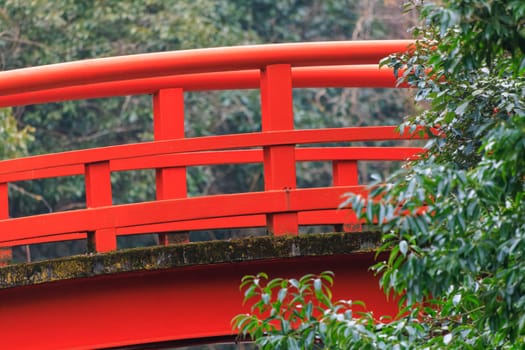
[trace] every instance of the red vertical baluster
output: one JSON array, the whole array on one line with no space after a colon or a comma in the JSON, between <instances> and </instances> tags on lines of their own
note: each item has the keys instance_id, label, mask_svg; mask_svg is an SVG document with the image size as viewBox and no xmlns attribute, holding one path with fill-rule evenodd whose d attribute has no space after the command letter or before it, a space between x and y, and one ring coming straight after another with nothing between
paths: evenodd
<instances>
[{"instance_id":1,"label":"red vertical baluster","mask_svg":"<svg viewBox=\"0 0 525 350\"><path fill-rule=\"evenodd\" d=\"M154 114L154 136L155 140L163 140L184 138L184 94L183 89L179 88L161 89L156 93L153 100ZM157 169L156 174L156 195L158 200L168 199L183 198L187 197L186 170L186 166L179 166L177 167L172 167ZM166 245L170 242L189 242L189 233L180 233L176 235L159 234L159 244Z\"/></svg>"},{"instance_id":2,"label":"red vertical baluster","mask_svg":"<svg viewBox=\"0 0 525 350\"><path fill-rule=\"evenodd\" d=\"M8 183L0 183L0 220L9 218L8 196Z\"/></svg>"},{"instance_id":3,"label":"red vertical baluster","mask_svg":"<svg viewBox=\"0 0 525 350\"><path fill-rule=\"evenodd\" d=\"M294 129L293 112L291 68L289 64L268 65L261 72L262 131L290 130ZM264 168L265 190L296 189L295 145L282 145L264 147ZM268 229L273 235L298 234L298 227L297 212L268 214Z\"/></svg>"},{"instance_id":4,"label":"red vertical baluster","mask_svg":"<svg viewBox=\"0 0 525 350\"><path fill-rule=\"evenodd\" d=\"M333 186L339 186L358 185L358 168L357 161L353 160L342 160L338 161L333 161Z\"/></svg>"},{"instance_id":5,"label":"red vertical baluster","mask_svg":"<svg viewBox=\"0 0 525 350\"><path fill-rule=\"evenodd\" d=\"M88 208L93 208L112 205L112 195L109 160L85 165L86 204ZM102 228L88 234L88 238L89 244L93 247L96 252L105 252L115 250L117 247L116 235L114 226L109 228Z\"/></svg>"},{"instance_id":6,"label":"red vertical baluster","mask_svg":"<svg viewBox=\"0 0 525 350\"><path fill-rule=\"evenodd\" d=\"M353 160L341 160L337 161L333 161L332 168L333 166L333 186L339 186L358 185L358 165L357 161ZM362 224L335 224L334 227L335 231L356 232L362 232Z\"/></svg>"},{"instance_id":7,"label":"red vertical baluster","mask_svg":"<svg viewBox=\"0 0 525 350\"><path fill-rule=\"evenodd\" d=\"M0 183L0 220L7 219L9 218L8 197L8 183ZM12 250L9 246L4 248L0 248L0 266L4 266L8 264L12 257Z\"/></svg>"}]
</instances>

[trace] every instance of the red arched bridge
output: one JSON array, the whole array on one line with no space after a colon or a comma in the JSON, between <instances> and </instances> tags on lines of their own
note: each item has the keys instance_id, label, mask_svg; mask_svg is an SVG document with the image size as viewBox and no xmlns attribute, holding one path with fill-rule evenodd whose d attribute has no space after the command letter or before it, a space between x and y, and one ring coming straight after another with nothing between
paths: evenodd
<instances>
[{"instance_id":1,"label":"red arched bridge","mask_svg":"<svg viewBox=\"0 0 525 350\"><path fill-rule=\"evenodd\" d=\"M212 341L233 336L230 321L233 316L245 310L238 287L241 275L263 271L283 276L330 270L336 271L335 297L364 300L378 314L392 314L396 308L381 294L376 279L367 271L378 236L372 233L316 235L298 235L299 226L334 225L334 231L343 232L346 224L355 224L356 220L349 210L337 210L345 193L364 193L365 187L358 182L358 161L403 161L423 151L418 147L328 147L328 143L412 139L413 135L397 133L394 126L358 127L294 130L292 89L316 87L396 87L393 71L378 66L380 59L390 54L407 50L410 41L344 41L232 47L145 54L89 60L0 72L0 107L82 99L141 94L153 94L154 141L34 156L0 161L0 247L79 239L87 240L94 254L43 262L8 266L0 269L0 343L4 348L75 349L126 347L137 344L200 340ZM184 94L188 91L223 90L228 89L260 89L262 130L254 133L187 138L184 134ZM85 180L86 209L13 218L9 218L9 182L82 175ZM264 170L264 191L187 197L186 166L262 163ZM267 237L205 243L191 243L130 251L116 251L118 236L161 232L161 243L167 243L162 233L198 230L267 227ZM112 205L111 172L156 168L156 201L119 205ZM330 161L333 167L332 186L320 188L296 189L296 161Z\"/></svg>"}]
</instances>

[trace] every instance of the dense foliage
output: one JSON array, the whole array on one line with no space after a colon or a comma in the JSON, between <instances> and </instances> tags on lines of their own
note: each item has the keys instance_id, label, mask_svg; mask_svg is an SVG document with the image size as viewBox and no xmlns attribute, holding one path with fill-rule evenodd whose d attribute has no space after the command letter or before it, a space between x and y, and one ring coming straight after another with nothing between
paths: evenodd
<instances>
[{"instance_id":1,"label":"dense foliage","mask_svg":"<svg viewBox=\"0 0 525 350\"><path fill-rule=\"evenodd\" d=\"M243 278L241 289L245 290L245 302L252 302L250 314L236 316L232 321L234 328L239 329L244 335L248 334L256 340L256 344L262 349L350 349L352 346L365 349L370 339L362 339L365 333L372 333L367 329L374 326L374 318L369 314L363 312L363 303L344 299L333 303L330 288L333 283L333 272L324 272L318 275L306 275L298 279L288 279L278 278L268 281L268 275L261 273L255 276L250 275ZM361 315L361 319L355 319L355 315ZM361 310L355 313L354 308Z\"/></svg>"},{"instance_id":2,"label":"dense foliage","mask_svg":"<svg viewBox=\"0 0 525 350\"><path fill-rule=\"evenodd\" d=\"M381 275L381 284L386 293L399 294L403 311L395 321L386 324L370 322L370 315L353 320L342 313L333 323L331 316L338 311L329 303L325 303L325 314L307 322L315 324L316 336L323 339L333 334L346 346L335 348L434 349L446 348L465 349L522 349L525 342L525 183L525 5L524 1L450 0L438 5L415 5L420 12L423 23L414 30L419 39L413 52L403 56L391 57L384 62L391 65L417 89L416 100L427 104L429 109L407 121L401 128L427 127L431 139L428 145L428 153L387 180L392 185L374 187L368 198L350 196L344 205L349 205L366 220L379 222L384 233L382 251L389 251L389 258L373 267ZM263 347L278 349L299 349L295 342L304 341L306 335L296 330L285 329L256 339ZM253 334L265 329L268 319L263 318L254 323L238 322L241 332ZM326 341L321 348L334 348L331 343ZM289 281L278 286L282 292ZM256 279L250 279L251 286L256 285ZM282 337L293 340L283 343Z\"/></svg>"}]
</instances>

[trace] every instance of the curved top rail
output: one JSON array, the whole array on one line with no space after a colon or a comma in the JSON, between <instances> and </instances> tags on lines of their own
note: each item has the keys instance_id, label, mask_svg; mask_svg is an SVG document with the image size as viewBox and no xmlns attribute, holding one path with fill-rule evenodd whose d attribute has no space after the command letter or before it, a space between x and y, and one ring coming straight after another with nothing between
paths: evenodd
<instances>
[{"instance_id":1,"label":"curved top rail","mask_svg":"<svg viewBox=\"0 0 525 350\"><path fill-rule=\"evenodd\" d=\"M256 227L265 227L273 235L299 234L299 225L334 225L338 231L343 224L358 222L351 217L344 217L337 211L342 193L363 190L359 180L358 160L402 160L415 157L423 150L417 147L356 148L344 147L296 147L305 144L313 145L336 142L403 140L426 137L412 132L398 133L395 126L348 127L313 129L294 129L293 88L318 87L408 87L397 84L392 69L378 65L380 59L394 53L408 51L413 42L408 40L384 41L340 41L228 47L142 54L80 61L0 72L0 107L78 99L141 94L152 94L154 141L62 152L0 161L0 247L14 244L39 243L72 239L87 239L91 250L103 252L117 249L117 236L156 232L186 232L193 230ZM188 91L256 88L260 91L261 131L251 133L185 138L184 95ZM9 219L9 185L13 182L83 174L85 190L85 209ZM236 164L261 162L265 191L243 193L206 195L191 199L187 193L187 167L201 165ZM155 168L155 201L129 204L113 204L111 172ZM332 177L330 186L297 190L296 162L320 160L331 162ZM169 243L164 234L158 237L165 244Z\"/></svg>"},{"instance_id":2,"label":"curved top rail","mask_svg":"<svg viewBox=\"0 0 525 350\"><path fill-rule=\"evenodd\" d=\"M376 126L374 127L358 127L336 128L290 130L240 134L221 135L182 139L175 139L109 146L101 148L94 148L33 156L6 160L1 161L0 175L12 173L57 167L121 159L169 154L218 150L226 150L292 144L311 144L329 142L349 142L387 140L408 140L422 138L418 133L419 129L414 132L397 133L395 126Z\"/></svg>"},{"instance_id":3,"label":"curved top rail","mask_svg":"<svg viewBox=\"0 0 525 350\"><path fill-rule=\"evenodd\" d=\"M0 107L5 107L93 98L103 98L128 95L152 94L161 89L165 88L178 87L188 91L244 89L258 89L260 84L260 70L251 70L175 75L127 80L121 80L90 84L86 84L0 96ZM354 87L379 88L408 87L406 83L397 85L397 80L390 67L380 67L376 64L363 65L299 67L292 69L292 84L294 88Z\"/></svg>"},{"instance_id":4,"label":"curved top rail","mask_svg":"<svg viewBox=\"0 0 525 350\"><path fill-rule=\"evenodd\" d=\"M346 41L259 45L213 48L142 54L86 60L0 72L0 95L6 95L86 84L102 83L111 81L147 78L169 75L245 70L262 68L267 65L285 63L295 67L352 64L377 64L381 58L393 53L406 51L414 41L408 40L389 40L385 41Z\"/></svg>"}]
</instances>

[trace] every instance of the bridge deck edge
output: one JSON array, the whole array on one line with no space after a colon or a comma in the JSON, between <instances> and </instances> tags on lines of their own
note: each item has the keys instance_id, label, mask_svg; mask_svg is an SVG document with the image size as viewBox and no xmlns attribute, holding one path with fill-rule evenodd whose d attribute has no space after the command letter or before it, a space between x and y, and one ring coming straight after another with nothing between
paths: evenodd
<instances>
[{"instance_id":1,"label":"bridge deck edge","mask_svg":"<svg viewBox=\"0 0 525 350\"><path fill-rule=\"evenodd\" d=\"M313 234L294 236L266 236L227 240L202 242L121 250L108 253L79 255L70 257L29 263L25 263L0 267L0 289L4 289L67 280L141 271L152 271L165 269L228 263L313 256L343 255L370 252L376 250L379 244L380 234L376 232L348 233L337 233Z\"/></svg>"}]
</instances>

